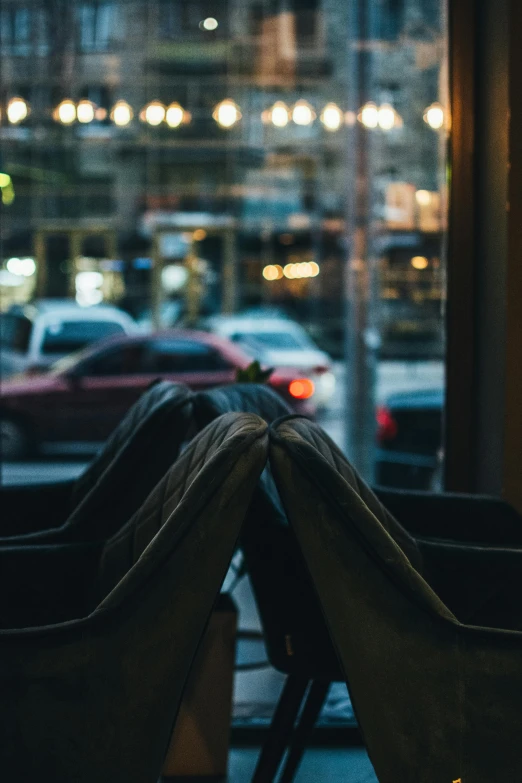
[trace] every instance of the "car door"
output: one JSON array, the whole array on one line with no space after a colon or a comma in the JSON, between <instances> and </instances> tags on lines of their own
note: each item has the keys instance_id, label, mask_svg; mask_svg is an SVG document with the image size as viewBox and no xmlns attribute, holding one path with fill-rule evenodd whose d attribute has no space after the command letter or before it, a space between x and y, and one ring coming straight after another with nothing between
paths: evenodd
<instances>
[{"instance_id":1,"label":"car door","mask_svg":"<svg viewBox=\"0 0 522 783\"><path fill-rule=\"evenodd\" d=\"M149 373L150 378L162 378L184 383L194 390L199 390L231 383L235 380L236 368L233 363L213 346L199 340L186 337L157 336L146 342L143 358L145 371Z\"/></svg>"},{"instance_id":2,"label":"car door","mask_svg":"<svg viewBox=\"0 0 522 783\"><path fill-rule=\"evenodd\" d=\"M56 428L68 437L62 439L73 441L100 442L106 439L128 410L150 383L150 378L142 372L143 341L132 341L109 347L80 363L67 377L69 392L63 396L63 403L61 413L62 425Z\"/></svg>"}]
</instances>

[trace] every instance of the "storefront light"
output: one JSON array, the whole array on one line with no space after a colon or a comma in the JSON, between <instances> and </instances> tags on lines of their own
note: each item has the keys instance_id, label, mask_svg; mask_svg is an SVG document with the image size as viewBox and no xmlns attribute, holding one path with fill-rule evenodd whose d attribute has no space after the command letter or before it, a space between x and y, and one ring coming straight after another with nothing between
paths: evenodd
<instances>
[{"instance_id":1,"label":"storefront light","mask_svg":"<svg viewBox=\"0 0 522 783\"><path fill-rule=\"evenodd\" d=\"M57 106L53 114L53 118L57 121L65 125L70 125L76 120L77 112L75 103L69 99L65 99Z\"/></svg>"},{"instance_id":2,"label":"storefront light","mask_svg":"<svg viewBox=\"0 0 522 783\"><path fill-rule=\"evenodd\" d=\"M424 121L434 130L439 130L445 125L446 119L444 107L439 102L435 102L425 109L423 116Z\"/></svg>"},{"instance_id":3,"label":"storefront light","mask_svg":"<svg viewBox=\"0 0 522 783\"><path fill-rule=\"evenodd\" d=\"M91 101L84 99L77 104L76 111L78 122L86 124L92 122L95 118L95 113L96 107Z\"/></svg>"},{"instance_id":4,"label":"storefront light","mask_svg":"<svg viewBox=\"0 0 522 783\"><path fill-rule=\"evenodd\" d=\"M432 196L429 190L417 190L415 195L417 203L422 206L428 206L432 200Z\"/></svg>"},{"instance_id":5,"label":"storefront light","mask_svg":"<svg viewBox=\"0 0 522 783\"><path fill-rule=\"evenodd\" d=\"M123 100L119 100L114 105L111 112L110 117L116 126L121 127L127 126L131 121L133 117L133 111L129 104Z\"/></svg>"},{"instance_id":6,"label":"storefront light","mask_svg":"<svg viewBox=\"0 0 522 783\"><path fill-rule=\"evenodd\" d=\"M30 277L36 273L36 265L34 259L30 258L16 258L14 257L9 259L6 264L7 269L11 274L23 277Z\"/></svg>"},{"instance_id":7,"label":"storefront light","mask_svg":"<svg viewBox=\"0 0 522 783\"><path fill-rule=\"evenodd\" d=\"M242 115L238 105L231 99L224 99L215 107L212 117L222 127L227 129L232 127L241 119Z\"/></svg>"},{"instance_id":8,"label":"storefront light","mask_svg":"<svg viewBox=\"0 0 522 783\"><path fill-rule=\"evenodd\" d=\"M218 21L212 17L208 17L202 21L199 25L201 29L208 31L212 31L216 30L219 25Z\"/></svg>"},{"instance_id":9,"label":"storefront light","mask_svg":"<svg viewBox=\"0 0 522 783\"><path fill-rule=\"evenodd\" d=\"M278 264L276 265L268 265L263 268L262 274L265 280L270 281L280 280L283 276L283 268Z\"/></svg>"},{"instance_id":10,"label":"storefront light","mask_svg":"<svg viewBox=\"0 0 522 783\"><path fill-rule=\"evenodd\" d=\"M29 111L29 105L23 98L17 97L13 97L8 101L6 113L8 121L12 124L18 124L27 118Z\"/></svg>"},{"instance_id":11,"label":"storefront light","mask_svg":"<svg viewBox=\"0 0 522 783\"><path fill-rule=\"evenodd\" d=\"M300 100L295 103L291 115L294 123L301 126L307 126L312 124L316 117L316 114L311 105L305 100Z\"/></svg>"},{"instance_id":12,"label":"storefront light","mask_svg":"<svg viewBox=\"0 0 522 783\"><path fill-rule=\"evenodd\" d=\"M182 106L179 103L175 102L168 106L165 117L167 125L172 128L176 128L185 123L190 122L190 114L184 110Z\"/></svg>"},{"instance_id":13,"label":"storefront light","mask_svg":"<svg viewBox=\"0 0 522 783\"><path fill-rule=\"evenodd\" d=\"M328 103L321 112L320 119L324 126L329 131L337 131L341 125L343 120L343 114L338 106L334 103Z\"/></svg>"},{"instance_id":14,"label":"storefront light","mask_svg":"<svg viewBox=\"0 0 522 783\"><path fill-rule=\"evenodd\" d=\"M416 256L411 258L411 264L415 269L420 270L426 269L428 267L429 263L427 258L423 256Z\"/></svg>"},{"instance_id":15,"label":"storefront light","mask_svg":"<svg viewBox=\"0 0 522 783\"><path fill-rule=\"evenodd\" d=\"M166 108L160 101L154 100L145 106L140 115L140 119L152 126L159 126L164 121L166 113Z\"/></svg>"}]
</instances>

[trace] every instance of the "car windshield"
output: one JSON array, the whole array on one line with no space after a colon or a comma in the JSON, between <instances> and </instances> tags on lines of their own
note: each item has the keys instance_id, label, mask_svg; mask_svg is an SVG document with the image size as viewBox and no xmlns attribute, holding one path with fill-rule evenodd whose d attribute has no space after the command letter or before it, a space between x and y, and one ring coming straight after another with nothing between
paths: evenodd
<instances>
[{"instance_id":1,"label":"car windshield","mask_svg":"<svg viewBox=\"0 0 522 783\"><path fill-rule=\"evenodd\" d=\"M95 321L82 320L76 321L58 322L47 326L42 347L43 354L67 354L79 350L85 346L111 335L125 333L122 325L113 321Z\"/></svg>"},{"instance_id":2,"label":"car windshield","mask_svg":"<svg viewBox=\"0 0 522 783\"><path fill-rule=\"evenodd\" d=\"M302 350L308 347L304 339L299 340L295 335L287 332L274 332L270 331L264 332L256 332L247 333L236 333L232 339L245 339L257 342L262 345L262 347L274 350Z\"/></svg>"}]
</instances>

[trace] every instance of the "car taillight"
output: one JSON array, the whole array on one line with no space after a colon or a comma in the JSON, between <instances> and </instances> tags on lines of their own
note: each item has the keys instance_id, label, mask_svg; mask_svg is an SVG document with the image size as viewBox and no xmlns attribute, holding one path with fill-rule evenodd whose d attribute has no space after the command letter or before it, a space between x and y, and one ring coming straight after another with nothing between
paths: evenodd
<instances>
[{"instance_id":1,"label":"car taillight","mask_svg":"<svg viewBox=\"0 0 522 783\"><path fill-rule=\"evenodd\" d=\"M378 406L376 410L377 432L377 441L380 443L394 439L398 433L398 426L389 409L383 406Z\"/></svg>"},{"instance_id":2,"label":"car taillight","mask_svg":"<svg viewBox=\"0 0 522 783\"><path fill-rule=\"evenodd\" d=\"M288 390L292 397L303 400L312 397L315 391L315 384L309 379L303 378L293 380L289 385Z\"/></svg>"}]
</instances>

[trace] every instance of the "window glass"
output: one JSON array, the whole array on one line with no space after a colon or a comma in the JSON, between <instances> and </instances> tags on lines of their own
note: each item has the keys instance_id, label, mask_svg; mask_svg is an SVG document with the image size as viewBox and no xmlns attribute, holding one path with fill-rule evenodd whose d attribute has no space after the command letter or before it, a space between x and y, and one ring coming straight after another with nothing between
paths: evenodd
<instances>
[{"instance_id":1,"label":"window glass","mask_svg":"<svg viewBox=\"0 0 522 783\"><path fill-rule=\"evenodd\" d=\"M124 334L124 329L119 323L112 321L91 321L59 321L48 326L45 330L42 345L42 354L64 354L76 351L91 343L111 335Z\"/></svg>"},{"instance_id":2,"label":"window glass","mask_svg":"<svg viewBox=\"0 0 522 783\"><path fill-rule=\"evenodd\" d=\"M4 347L24 353L28 350L32 327L32 322L27 318L23 316L11 314L4 314L0 316L0 344Z\"/></svg>"},{"instance_id":3,"label":"window glass","mask_svg":"<svg viewBox=\"0 0 522 783\"><path fill-rule=\"evenodd\" d=\"M445 255L447 224L447 140L449 128L447 0L19 0L0 2L1 128L0 190L2 218L0 245L0 310L46 299L71 300L86 310L106 302L132 315L147 344L146 351L93 356L92 374L184 374L183 380L197 387L206 372L224 383L235 375L222 356L196 336L202 329L226 337L265 367L292 367L313 380L315 390L306 407L369 483L420 490L440 489L443 462ZM251 723L270 719L283 679L271 669L248 670L249 663L265 659L259 636L248 650L241 641L235 698L235 719ZM50 361L121 328L78 317L78 324L58 325L46 333L44 349ZM241 608L241 629L258 633L261 627L245 580L233 592ZM334 722L351 716L346 690L333 688L322 719ZM44 465L60 479L66 455ZM79 386L71 392L71 411L83 405ZM38 473L27 461L27 481ZM11 396L20 411L23 399Z\"/></svg>"},{"instance_id":4,"label":"window glass","mask_svg":"<svg viewBox=\"0 0 522 783\"><path fill-rule=\"evenodd\" d=\"M106 376L129 375L139 374L143 372L143 347L140 343L130 345L120 346L105 351L99 355L85 360L78 365L78 374L82 376Z\"/></svg>"},{"instance_id":5,"label":"window glass","mask_svg":"<svg viewBox=\"0 0 522 783\"><path fill-rule=\"evenodd\" d=\"M161 338L147 343L147 349L144 364L149 372L168 373L184 373L213 372L231 369L232 365L215 349L205 344L194 341L177 339Z\"/></svg>"}]
</instances>

